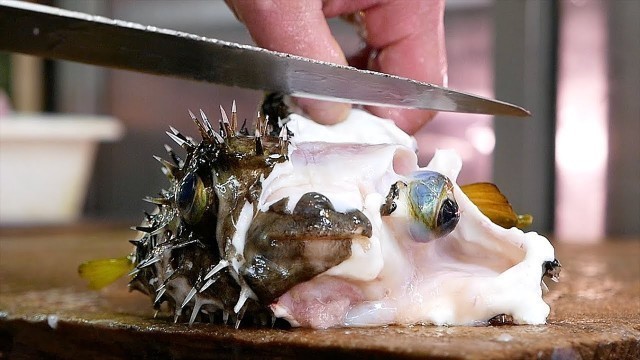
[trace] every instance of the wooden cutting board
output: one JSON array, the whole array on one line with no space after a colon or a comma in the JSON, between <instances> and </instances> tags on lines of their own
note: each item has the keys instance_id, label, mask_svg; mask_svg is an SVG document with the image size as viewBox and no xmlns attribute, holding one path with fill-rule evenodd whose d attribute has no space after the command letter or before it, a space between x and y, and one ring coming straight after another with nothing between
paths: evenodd
<instances>
[{"instance_id":1,"label":"wooden cutting board","mask_svg":"<svg viewBox=\"0 0 640 360\"><path fill-rule=\"evenodd\" d=\"M194 325L174 324L164 315L154 319L149 299L137 293L128 293L124 279L99 292L88 291L77 275L77 265L86 259L121 256L131 250L127 240L133 233L93 228L80 230L3 231L0 235L0 358L37 358L46 357L78 359L107 358L170 358L174 359L231 358L254 359L270 357L285 359L347 358L351 359L370 358L484 359L488 358L507 359L527 358L574 359L640 358L640 241L608 241L599 245L557 245L557 256L563 265L560 284L550 284L551 291L544 297L553 310L545 326L442 327L422 325L320 330L294 329L235 329L221 325L199 324Z\"/></svg>"}]
</instances>

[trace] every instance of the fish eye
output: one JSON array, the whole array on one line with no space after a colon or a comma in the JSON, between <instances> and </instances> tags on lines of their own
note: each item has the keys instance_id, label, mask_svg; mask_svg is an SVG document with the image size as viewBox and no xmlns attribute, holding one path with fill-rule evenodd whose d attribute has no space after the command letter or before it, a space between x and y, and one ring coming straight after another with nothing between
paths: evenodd
<instances>
[{"instance_id":1,"label":"fish eye","mask_svg":"<svg viewBox=\"0 0 640 360\"><path fill-rule=\"evenodd\" d=\"M453 195L453 185L449 179L443 175L432 171L422 171L414 174L413 178L408 184L408 195L409 215L413 221L409 228L410 233L414 240L418 242L426 242L448 235L456 226L460 217L459 208Z\"/></svg>"},{"instance_id":2,"label":"fish eye","mask_svg":"<svg viewBox=\"0 0 640 360\"><path fill-rule=\"evenodd\" d=\"M203 182L199 176L194 173L188 173L181 181L179 185L178 190L175 195L175 200L180 214L185 221L190 224L195 224L201 219L207 208L208 196Z\"/></svg>"}]
</instances>

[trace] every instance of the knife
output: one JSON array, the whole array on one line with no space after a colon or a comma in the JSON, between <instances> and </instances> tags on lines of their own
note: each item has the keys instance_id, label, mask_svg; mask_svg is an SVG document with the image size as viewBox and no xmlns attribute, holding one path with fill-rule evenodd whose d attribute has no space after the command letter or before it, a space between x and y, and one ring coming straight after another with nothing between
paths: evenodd
<instances>
[{"instance_id":1,"label":"knife","mask_svg":"<svg viewBox=\"0 0 640 360\"><path fill-rule=\"evenodd\" d=\"M208 82L230 86L285 93L293 96L367 105L428 109L439 111L524 116L530 115L521 107L401 77L328 63L264 49L200 36L192 34L30 3L11 0L0 0L0 50L29 54L48 58L75 61L84 63Z\"/></svg>"}]
</instances>

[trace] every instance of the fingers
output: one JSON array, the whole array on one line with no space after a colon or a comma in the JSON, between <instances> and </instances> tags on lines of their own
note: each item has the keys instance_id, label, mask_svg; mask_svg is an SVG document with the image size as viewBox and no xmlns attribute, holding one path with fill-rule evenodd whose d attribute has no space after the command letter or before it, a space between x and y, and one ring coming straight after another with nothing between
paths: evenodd
<instances>
[{"instance_id":1,"label":"fingers","mask_svg":"<svg viewBox=\"0 0 640 360\"><path fill-rule=\"evenodd\" d=\"M325 18L358 11L369 49L376 49L377 55L376 59L359 59L369 61L369 66L375 70L440 85L446 85L446 56L444 40L444 0L307 0L303 1L289 0L226 0L240 20L244 22L258 45L270 49L339 64L347 64L344 54L331 33ZM411 134L415 132L435 115L433 111L411 110L390 108L370 107L371 112L381 117L393 119L402 129ZM317 122L331 124L341 121L348 113L349 105L298 99L300 106Z\"/></svg>"},{"instance_id":2,"label":"fingers","mask_svg":"<svg viewBox=\"0 0 640 360\"><path fill-rule=\"evenodd\" d=\"M372 65L374 70L410 78L439 85L445 85L447 68L443 26L444 0L424 1L407 1L400 0L386 2L370 8L364 12L363 21L366 31L368 45L378 50L378 54ZM381 117L393 119L400 128L412 135L436 114L431 111L399 109L393 108L369 107L371 112Z\"/></svg>"},{"instance_id":3,"label":"fingers","mask_svg":"<svg viewBox=\"0 0 640 360\"><path fill-rule=\"evenodd\" d=\"M240 20L244 22L254 40L258 46L277 51L284 52L319 60L346 65L347 62L341 48L331 33L322 9L323 4L321 0L292 1L288 0L227 0L227 2ZM317 121L324 124L332 124L343 120L348 114L350 108L348 104L335 103L305 99L298 99L298 103L307 114Z\"/></svg>"}]
</instances>

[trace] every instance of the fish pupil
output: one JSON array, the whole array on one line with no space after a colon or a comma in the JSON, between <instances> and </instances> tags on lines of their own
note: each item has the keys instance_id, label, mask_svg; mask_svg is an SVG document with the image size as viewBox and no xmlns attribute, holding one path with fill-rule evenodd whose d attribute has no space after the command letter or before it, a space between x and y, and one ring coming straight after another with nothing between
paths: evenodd
<instances>
[{"instance_id":1,"label":"fish pupil","mask_svg":"<svg viewBox=\"0 0 640 360\"><path fill-rule=\"evenodd\" d=\"M443 201L440 210L437 220L438 227L440 230L442 236L443 236L451 232L456 226L460 218L459 208L457 204L454 200L448 198Z\"/></svg>"},{"instance_id":2,"label":"fish pupil","mask_svg":"<svg viewBox=\"0 0 640 360\"><path fill-rule=\"evenodd\" d=\"M196 189L196 176L192 173L185 176L176 195L176 201L179 209L182 214L188 214L191 209L195 195Z\"/></svg>"}]
</instances>

